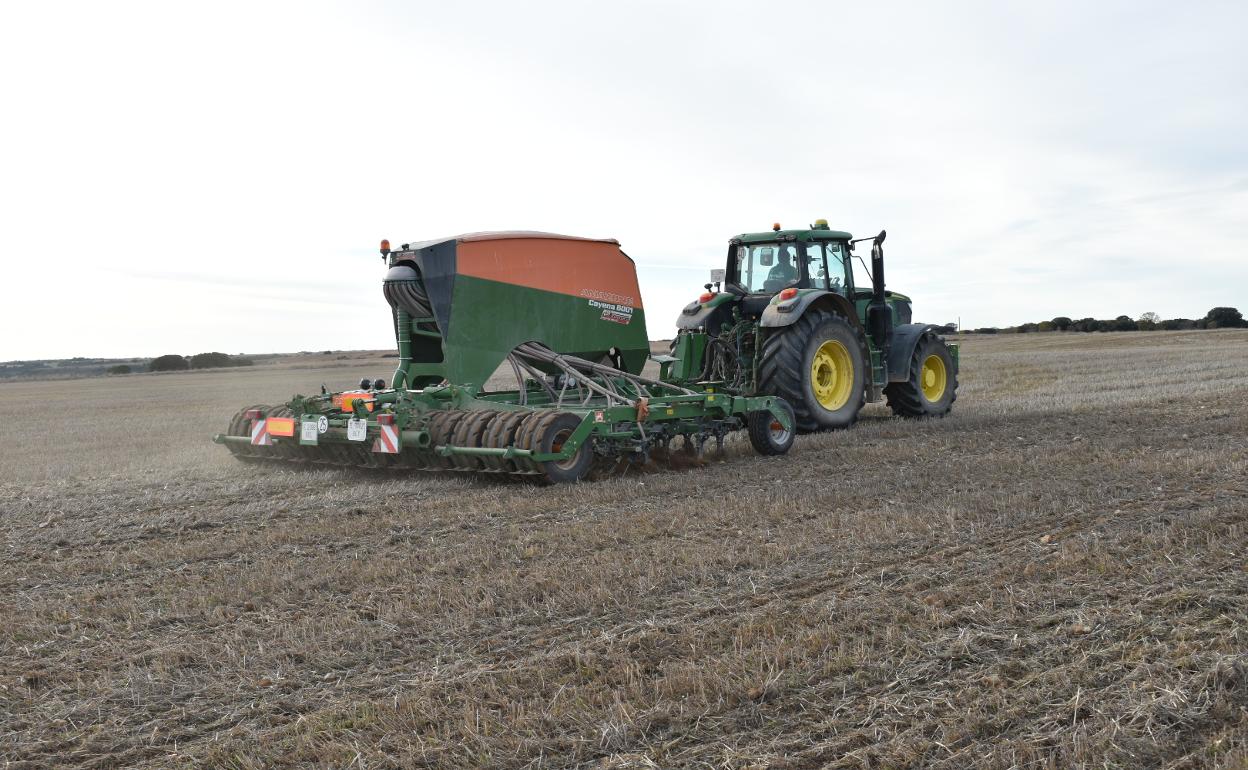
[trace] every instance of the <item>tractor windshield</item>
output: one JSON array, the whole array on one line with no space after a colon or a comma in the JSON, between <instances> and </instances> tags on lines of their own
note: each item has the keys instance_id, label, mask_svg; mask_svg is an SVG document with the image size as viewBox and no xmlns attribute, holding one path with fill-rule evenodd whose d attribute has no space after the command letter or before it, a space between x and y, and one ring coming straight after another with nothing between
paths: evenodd
<instances>
[{"instance_id":1,"label":"tractor windshield","mask_svg":"<svg viewBox=\"0 0 1248 770\"><path fill-rule=\"evenodd\" d=\"M796 286L805 275L805 261L796 242L781 243L743 244L738 247L736 258L736 281L752 293L774 293L790 286Z\"/></svg>"}]
</instances>

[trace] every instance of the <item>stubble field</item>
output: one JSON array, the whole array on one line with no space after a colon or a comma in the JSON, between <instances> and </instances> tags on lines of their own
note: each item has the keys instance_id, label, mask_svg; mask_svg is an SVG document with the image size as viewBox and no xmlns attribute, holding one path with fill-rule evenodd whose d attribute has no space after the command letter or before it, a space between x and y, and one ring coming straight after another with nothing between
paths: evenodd
<instances>
[{"instance_id":1,"label":"stubble field","mask_svg":"<svg viewBox=\"0 0 1248 770\"><path fill-rule=\"evenodd\" d=\"M906 422L873 405L853 430L799 438L788 458L760 459L740 440L703 467L551 489L460 475L395 475L247 466L209 442L238 407L388 373L394 361L366 358L190 374L0 385L0 768L220 767L981 768L1248 767L1248 331L1016 335L964 339L960 396L950 419Z\"/></svg>"}]
</instances>

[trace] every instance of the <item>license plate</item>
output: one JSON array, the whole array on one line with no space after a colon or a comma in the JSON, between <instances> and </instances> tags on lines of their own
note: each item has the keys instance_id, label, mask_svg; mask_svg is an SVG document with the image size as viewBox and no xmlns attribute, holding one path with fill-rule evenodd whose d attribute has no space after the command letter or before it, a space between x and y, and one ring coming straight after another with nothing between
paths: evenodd
<instances>
[{"instance_id":1,"label":"license plate","mask_svg":"<svg viewBox=\"0 0 1248 770\"><path fill-rule=\"evenodd\" d=\"M317 422L312 420L306 420L301 422L300 443L314 445L318 443L318 438L319 434Z\"/></svg>"},{"instance_id":2,"label":"license plate","mask_svg":"<svg viewBox=\"0 0 1248 770\"><path fill-rule=\"evenodd\" d=\"M355 418L348 420L347 432L347 436L350 441L355 441L362 442L366 440L367 434L367 420Z\"/></svg>"}]
</instances>

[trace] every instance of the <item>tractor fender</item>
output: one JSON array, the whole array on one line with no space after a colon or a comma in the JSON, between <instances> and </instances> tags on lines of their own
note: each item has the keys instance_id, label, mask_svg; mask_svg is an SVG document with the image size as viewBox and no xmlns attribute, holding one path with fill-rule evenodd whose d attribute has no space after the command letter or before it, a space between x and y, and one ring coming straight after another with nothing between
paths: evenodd
<instances>
[{"instance_id":1,"label":"tractor fender","mask_svg":"<svg viewBox=\"0 0 1248 770\"><path fill-rule=\"evenodd\" d=\"M678 329L682 330L691 329L696 329L705 325L709 316L715 311L715 307L700 306L695 308L691 305L683 310L681 314L678 316L676 325Z\"/></svg>"},{"instance_id":2,"label":"tractor fender","mask_svg":"<svg viewBox=\"0 0 1248 770\"><path fill-rule=\"evenodd\" d=\"M915 324L900 324L893 329L890 348L888 355L888 382L903 382L909 380L911 358L920 339L927 332L937 330L937 326L930 324ZM957 361L955 357L954 362L956 372Z\"/></svg>"},{"instance_id":3,"label":"tractor fender","mask_svg":"<svg viewBox=\"0 0 1248 770\"><path fill-rule=\"evenodd\" d=\"M710 325L711 317L718 310L726 305L731 305L735 300L732 294L725 293L718 293L706 303L694 302L686 306L678 317L676 325L679 330L691 330Z\"/></svg>"},{"instance_id":4,"label":"tractor fender","mask_svg":"<svg viewBox=\"0 0 1248 770\"><path fill-rule=\"evenodd\" d=\"M801 293L790 311L782 312L774 305L768 305L761 316L760 326L766 328L777 328L792 325L810 309L821 309L833 311L845 317L857 328L862 329L862 324L852 303L846 297L834 292L817 291Z\"/></svg>"}]
</instances>

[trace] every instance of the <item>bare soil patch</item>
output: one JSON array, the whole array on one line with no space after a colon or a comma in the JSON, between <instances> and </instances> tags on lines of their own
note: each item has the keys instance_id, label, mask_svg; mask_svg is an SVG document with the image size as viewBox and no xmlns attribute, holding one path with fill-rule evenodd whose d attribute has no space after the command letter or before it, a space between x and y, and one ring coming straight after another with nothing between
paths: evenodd
<instances>
[{"instance_id":1,"label":"bare soil patch","mask_svg":"<svg viewBox=\"0 0 1248 770\"><path fill-rule=\"evenodd\" d=\"M0 762L5 768L220 767L567 767L888 768L1245 767L1248 758L1248 332L996 336L963 340L962 388L952 417L927 423L895 419L877 405L850 431L801 437L788 458L758 459L743 440L703 467L551 489L460 475L394 475L247 467L207 441L238 407L389 373L381 362L355 370L276 367L157 377L5 385L0 513Z\"/></svg>"}]
</instances>

